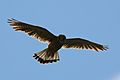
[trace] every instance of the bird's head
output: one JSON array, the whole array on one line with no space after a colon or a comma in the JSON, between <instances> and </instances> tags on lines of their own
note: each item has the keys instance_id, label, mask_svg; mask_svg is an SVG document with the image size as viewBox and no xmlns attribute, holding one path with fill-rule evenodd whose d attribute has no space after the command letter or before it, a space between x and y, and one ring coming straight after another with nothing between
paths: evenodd
<instances>
[{"instance_id":1,"label":"bird's head","mask_svg":"<svg viewBox=\"0 0 120 80\"><path fill-rule=\"evenodd\" d=\"M60 41L64 41L66 38L66 36L61 34L58 36L58 37Z\"/></svg>"}]
</instances>

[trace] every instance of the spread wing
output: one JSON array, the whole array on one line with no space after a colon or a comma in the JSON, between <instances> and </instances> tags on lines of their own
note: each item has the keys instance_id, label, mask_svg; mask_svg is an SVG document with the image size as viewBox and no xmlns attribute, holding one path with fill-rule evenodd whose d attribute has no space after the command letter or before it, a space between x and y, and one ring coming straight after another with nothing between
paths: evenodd
<instances>
[{"instance_id":1,"label":"spread wing","mask_svg":"<svg viewBox=\"0 0 120 80\"><path fill-rule=\"evenodd\" d=\"M13 28L14 29L16 30L14 31L23 31L28 34L28 35L38 39L38 40L46 42L50 42L57 37L46 29L39 26L36 26L29 24L16 20L12 18L13 19L8 19L8 23L10 23L10 24Z\"/></svg>"},{"instance_id":2,"label":"spread wing","mask_svg":"<svg viewBox=\"0 0 120 80\"><path fill-rule=\"evenodd\" d=\"M70 39L66 39L66 40L63 46L65 48L76 48L85 49L89 49L97 51L101 51L109 49L106 47L106 46L92 42L84 39L78 38L74 38Z\"/></svg>"}]
</instances>

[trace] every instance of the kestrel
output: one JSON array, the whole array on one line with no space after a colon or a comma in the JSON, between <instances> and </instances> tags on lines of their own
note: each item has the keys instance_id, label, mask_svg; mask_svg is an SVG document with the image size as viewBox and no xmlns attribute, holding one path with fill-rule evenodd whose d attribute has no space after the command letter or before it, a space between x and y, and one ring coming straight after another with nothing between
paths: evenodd
<instances>
[{"instance_id":1,"label":"kestrel","mask_svg":"<svg viewBox=\"0 0 120 80\"><path fill-rule=\"evenodd\" d=\"M50 32L46 29L40 26L37 26L29 24L16 20L12 18L10 19L8 19L8 24L9 22L11 27L12 26L15 31L22 31L28 34L28 35L33 37L39 40L40 41L48 42L48 47L45 49L39 52L35 53L33 57L39 62L43 64L45 64L59 61L60 60L59 57L58 50L64 47L65 48L71 48L86 49L94 50L98 52L99 51L103 51L109 49L105 46L94 42L91 42L91 41L79 38L74 38L66 39L66 36L62 34L61 34L58 36L55 35Z\"/></svg>"}]
</instances>

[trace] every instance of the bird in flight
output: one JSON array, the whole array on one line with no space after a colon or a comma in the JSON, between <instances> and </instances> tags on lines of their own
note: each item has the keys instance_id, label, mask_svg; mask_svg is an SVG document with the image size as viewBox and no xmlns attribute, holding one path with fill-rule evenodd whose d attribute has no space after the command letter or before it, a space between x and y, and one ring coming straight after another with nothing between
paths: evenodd
<instances>
[{"instance_id":1,"label":"bird in flight","mask_svg":"<svg viewBox=\"0 0 120 80\"><path fill-rule=\"evenodd\" d=\"M60 60L58 52L59 49L64 48L72 48L85 49L94 50L98 52L99 51L103 51L109 49L105 46L91 41L85 39L79 38L69 38L67 39L65 35L61 34L58 36L55 35L46 29L40 26L37 26L29 24L16 20L12 18L10 19L8 19L8 24L9 22L10 26L12 26L15 31L22 31L28 34L28 35L33 37L34 38L38 39L39 41L48 42L48 47L45 49L39 52L35 53L33 57L39 62L43 64L45 64L59 61Z\"/></svg>"}]
</instances>

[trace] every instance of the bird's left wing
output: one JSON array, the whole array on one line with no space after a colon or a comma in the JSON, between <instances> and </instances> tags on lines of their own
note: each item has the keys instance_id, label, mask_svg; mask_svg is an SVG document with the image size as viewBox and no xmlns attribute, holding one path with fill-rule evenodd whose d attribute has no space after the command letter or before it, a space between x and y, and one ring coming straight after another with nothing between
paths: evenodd
<instances>
[{"instance_id":1,"label":"bird's left wing","mask_svg":"<svg viewBox=\"0 0 120 80\"><path fill-rule=\"evenodd\" d=\"M38 39L38 40L46 42L50 42L57 37L46 29L39 26L36 26L29 24L16 20L12 18L13 19L8 19L8 23L10 23L10 24L13 28L14 29L16 30L14 31L23 31L28 34L28 35Z\"/></svg>"},{"instance_id":2,"label":"bird's left wing","mask_svg":"<svg viewBox=\"0 0 120 80\"><path fill-rule=\"evenodd\" d=\"M89 49L97 51L101 51L109 49L106 47L106 46L92 42L84 39L78 38L74 38L70 39L66 39L64 44L63 47L64 48L76 48L85 49Z\"/></svg>"}]
</instances>

